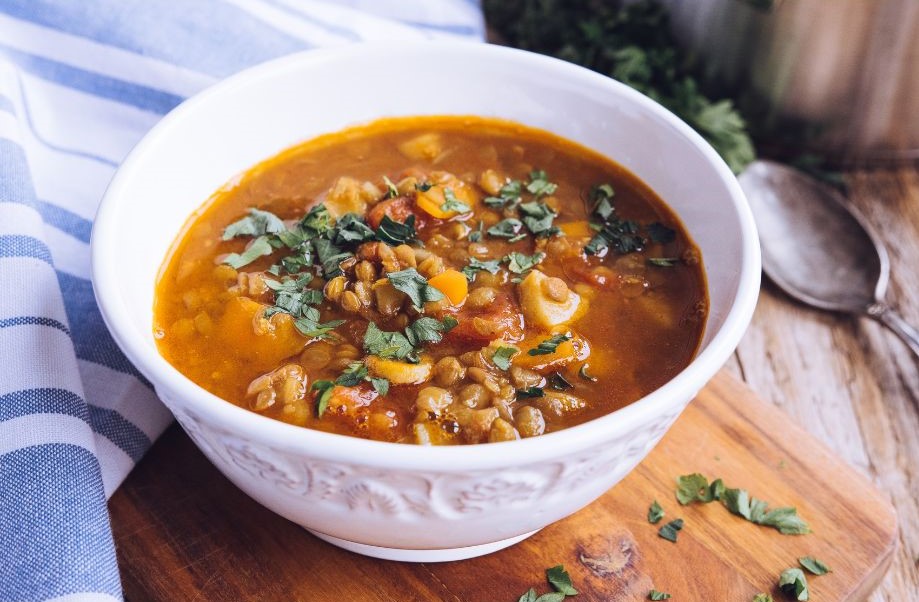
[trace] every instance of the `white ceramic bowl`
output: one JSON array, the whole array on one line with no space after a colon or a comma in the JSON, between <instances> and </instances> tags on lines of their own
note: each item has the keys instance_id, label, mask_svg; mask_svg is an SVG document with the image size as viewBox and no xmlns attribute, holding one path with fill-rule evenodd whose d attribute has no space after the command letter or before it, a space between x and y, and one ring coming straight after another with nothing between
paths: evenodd
<instances>
[{"instance_id":1,"label":"white ceramic bowl","mask_svg":"<svg viewBox=\"0 0 919 602\"><path fill-rule=\"evenodd\" d=\"M759 288L760 258L755 226L744 197L732 173L709 145L678 118L648 98L612 80L569 63L526 52L484 44L423 42L358 46L296 54L249 69L218 84L179 106L152 129L121 166L100 206L92 236L93 279L98 302L114 338L207 457L242 490L267 507L342 547L378 557L417 561L451 560L479 555L505 547L587 505L625 476L654 446L690 400L731 355L751 317ZM190 381L158 355L152 334L153 286L166 253L186 219L217 189L251 166L305 139L386 115L468 114L506 118L554 132L603 153L633 171L675 209L702 251L709 285L710 312L701 351L691 364L666 385L631 405L591 422L544 436L506 443L435 448L372 441L309 430L263 417L215 397Z\"/></svg>"}]
</instances>

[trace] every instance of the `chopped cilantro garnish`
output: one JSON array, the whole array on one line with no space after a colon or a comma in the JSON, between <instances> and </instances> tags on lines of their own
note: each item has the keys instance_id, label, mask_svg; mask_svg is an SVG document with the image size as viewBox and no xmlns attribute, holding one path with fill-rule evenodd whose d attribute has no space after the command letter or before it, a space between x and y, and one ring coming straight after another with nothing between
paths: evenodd
<instances>
[{"instance_id":1,"label":"chopped cilantro garnish","mask_svg":"<svg viewBox=\"0 0 919 602\"><path fill-rule=\"evenodd\" d=\"M396 246L409 243L416 239L415 222L415 215L409 215L406 219L404 223L397 222L387 215L385 215L375 232L377 239L392 246Z\"/></svg>"},{"instance_id":2,"label":"chopped cilantro garnish","mask_svg":"<svg viewBox=\"0 0 919 602\"><path fill-rule=\"evenodd\" d=\"M363 382L370 382L379 395L387 395L389 388L389 381L384 378L378 378L369 376L368 370L363 361L356 361L349 364L339 377L335 380L335 384L346 386L356 386Z\"/></svg>"},{"instance_id":3,"label":"chopped cilantro garnish","mask_svg":"<svg viewBox=\"0 0 919 602\"><path fill-rule=\"evenodd\" d=\"M759 525L772 527L784 534L800 535L810 532L808 525L798 514L794 507L780 507L769 510L767 502L751 497L747 491L742 489L726 488L721 479L717 479L709 485L705 477L698 474L679 476L676 495L681 504L688 504L695 501L706 503L719 499L729 511Z\"/></svg>"},{"instance_id":4,"label":"chopped cilantro garnish","mask_svg":"<svg viewBox=\"0 0 919 602\"><path fill-rule=\"evenodd\" d=\"M545 396L544 389L540 387L535 386L531 386L524 389L516 389L516 398L540 398Z\"/></svg>"},{"instance_id":5,"label":"chopped cilantro garnish","mask_svg":"<svg viewBox=\"0 0 919 602\"><path fill-rule=\"evenodd\" d=\"M340 267L341 262L353 256L353 253L344 250L330 241L324 238L315 238L313 242L319 262L320 262L324 278L330 279L343 273Z\"/></svg>"},{"instance_id":6,"label":"chopped cilantro garnish","mask_svg":"<svg viewBox=\"0 0 919 602\"><path fill-rule=\"evenodd\" d=\"M519 210L522 216L522 221L531 232L538 237L545 237L557 234L560 230L556 227L551 226L557 214L546 204L542 202L532 201L519 205Z\"/></svg>"},{"instance_id":7,"label":"chopped cilantro garnish","mask_svg":"<svg viewBox=\"0 0 919 602\"><path fill-rule=\"evenodd\" d=\"M665 513L663 509L657 501L658 500L654 500L650 506L648 512L647 518L649 523L653 524L657 523L664 517Z\"/></svg>"},{"instance_id":8,"label":"chopped cilantro garnish","mask_svg":"<svg viewBox=\"0 0 919 602\"><path fill-rule=\"evenodd\" d=\"M327 380L318 380L312 384L311 389L317 391L316 404L316 410L317 416L321 418L328 406L332 391L335 385L334 382Z\"/></svg>"},{"instance_id":9,"label":"chopped cilantro garnish","mask_svg":"<svg viewBox=\"0 0 919 602\"><path fill-rule=\"evenodd\" d=\"M484 226L484 222L480 221L479 220L477 230L471 232L468 236L468 240L471 242L478 242L482 240Z\"/></svg>"},{"instance_id":10,"label":"chopped cilantro garnish","mask_svg":"<svg viewBox=\"0 0 919 602\"><path fill-rule=\"evenodd\" d=\"M443 293L437 289L428 284L428 281L414 268L407 268L407 269L395 272L390 272L387 276L391 284L398 290L406 294L410 299L415 307L421 310L426 302L438 301L444 298Z\"/></svg>"},{"instance_id":11,"label":"chopped cilantro garnish","mask_svg":"<svg viewBox=\"0 0 919 602\"><path fill-rule=\"evenodd\" d=\"M263 256L271 254L274 250L267 237L263 235L252 241L248 247L241 253L230 253L222 262L236 269L238 269L250 263Z\"/></svg>"},{"instance_id":12,"label":"chopped cilantro garnish","mask_svg":"<svg viewBox=\"0 0 919 602\"><path fill-rule=\"evenodd\" d=\"M574 387L561 373L557 372L552 373L547 380L551 388L560 391L569 389Z\"/></svg>"},{"instance_id":13,"label":"chopped cilantro garnish","mask_svg":"<svg viewBox=\"0 0 919 602\"><path fill-rule=\"evenodd\" d=\"M826 574L833 571L828 566L816 558L810 556L806 556L798 559L801 566L811 573L818 576Z\"/></svg>"},{"instance_id":14,"label":"chopped cilantro garnish","mask_svg":"<svg viewBox=\"0 0 919 602\"><path fill-rule=\"evenodd\" d=\"M805 601L809 600L809 594L807 581L803 571L797 568L790 568L783 571L780 575L778 584L783 593L790 596L799 601Z\"/></svg>"},{"instance_id":15,"label":"chopped cilantro garnish","mask_svg":"<svg viewBox=\"0 0 919 602\"><path fill-rule=\"evenodd\" d=\"M482 261L475 258L471 257L468 265L462 268L462 272L470 282L474 281L478 271L486 271L493 274L497 273L500 268L500 260L490 260Z\"/></svg>"},{"instance_id":16,"label":"chopped cilantro garnish","mask_svg":"<svg viewBox=\"0 0 919 602\"><path fill-rule=\"evenodd\" d=\"M445 201L440 207L440 211L449 212L466 213L471 211L471 208L465 203L457 199L452 189L447 186L444 190L444 195Z\"/></svg>"},{"instance_id":17,"label":"chopped cilantro garnish","mask_svg":"<svg viewBox=\"0 0 919 602\"><path fill-rule=\"evenodd\" d=\"M519 350L513 347L501 346L497 348L492 357L492 363L498 368L505 371L509 369L511 364L511 358L519 352Z\"/></svg>"},{"instance_id":18,"label":"chopped cilantro garnish","mask_svg":"<svg viewBox=\"0 0 919 602\"><path fill-rule=\"evenodd\" d=\"M421 317L406 327L405 332L406 337L413 346L418 347L425 343L437 343L441 341L444 333L450 330L456 324L450 325L446 320L440 321L431 317Z\"/></svg>"},{"instance_id":19,"label":"chopped cilantro garnish","mask_svg":"<svg viewBox=\"0 0 919 602\"><path fill-rule=\"evenodd\" d=\"M669 541L676 543L679 531L684 527L684 519L678 518L666 524L660 528L658 532L659 536Z\"/></svg>"},{"instance_id":20,"label":"chopped cilantro garnish","mask_svg":"<svg viewBox=\"0 0 919 602\"><path fill-rule=\"evenodd\" d=\"M491 236L501 238L506 238L512 240L519 240L518 236L520 236L523 225L521 221L515 218L508 218L501 221L487 229L487 233Z\"/></svg>"},{"instance_id":21,"label":"chopped cilantro garnish","mask_svg":"<svg viewBox=\"0 0 919 602\"><path fill-rule=\"evenodd\" d=\"M528 255L517 252L511 252L502 259L508 263L508 270L517 274L523 274L542 262L546 255L542 252L538 252L532 255Z\"/></svg>"},{"instance_id":22,"label":"chopped cilantro garnish","mask_svg":"<svg viewBox=\"0 0 919 602\"><path fill-rule=\"evenodd\" d=\"M611 246L619 254L625 254L633 252L640 252L644 247L645 241L638 233L639 227L636 222L629 220L620 220L616 219L602 226L598 232L589 242L584 249L588 255L604 255Z\"/></svg>"},{"instance_id":23,"label":"chopped cilantro garnish","mask_svg":"<svg viewBox=\"0 0 919 602\"><path fill-rule=\"evenodd\" d=\"M597 382L597 377L593 376L588 373L589 364L585 363L579 368L578 374L582 379L587 380L591 382Z\"/></svg>"},{"instance_id":24,"label":"chopped cilantro garnish","mask_svg":"<svg viewBox=\"0 0 919 602\"><path fill-rule=\"evenodd\" d=\"M591 213L595 214L604 222L609 221L615 210L612 204L612 199L615 193L611 185L607 184L600 184L592 187L589 194L589 198L591 202Z\"/></svg>"},{"instance_id":25,"label":"chopped cilantro garnish","mask_svg":"<svg viewBox=\"0 0 919 602\"><path fill-rule=\"evenodd\" d=\"M648 595L649 600L657 601L669 599L672 597L670 593L661 592L655 589L651 589Z\"/></svg>"},{"instance_id":26,"label":"chopped cilantro garnish","mask_svg":"<svg viewBox=\"0 0 919 602\"><path fill-rule=\"evenodd\" d=\"M529 175L530 181L526 187L528 192L537 197L553 194L557 189L557 185L548 181L547 173L543 170L532 170Z\"/></svg>"},{"instance_id":27,"label":"chopped cilantro garnish","mask_svg":"<svg viewBox=\"0 0 919 602\"><path fill-rule=\"evenodd\" d=\"M321 203L311 208L304 217L300 220L299 225L305 232L307 238L323 235L327 233L332 227L332 218L324 204Z\"/></svg>"},{"instance_id":28,"label":"chopped cilantro garnish","mask_svg":"<svg viewBox=\"0 0 919 602\"><path fill-rule=\"evenodd\" d=\"M354 213L347 213L338 219L332 231L332 241L337 245L345 245L349 243L358 243L373 240L375 236L374 232L361 217Z\"/></svg>"},{"instance_id":29,"label":"chopped cilantro garnish","mask_svg":"<svg viewBox=\"0 0 919 602\"><path fill-rule=\"evenodd\" d=\"M399 332L389 332L380 330L374 323L370 322L364 336L363 343L364 349L368 354L377 356L386 359L406 360L417 363L414 347L405 335Z\"/></svg>"},{"instance_id":30,"label":"chopped cilantro garnish","mask_svg":"<svg viewBox=\"0 0 919 602\"><path fill-rule=\"evenodd\" d=\"M490 207L498 209L503 208L507 206L512 207L519 203L522 192L523 184L517 180L511 180L503 186L499 191L499 196L495 197L486 197L483 202Z\"/></svg>"},{"instance_id":31,"label":"chopped cilantro garnish","mask_svg":"<svg viewBox=\"0 0 919 602\"><path fill-rule=\"evenodd\" d=\"M355 386L364 381L364 379L368 377L368 369L362 361L356 361L349 364L339 377L335 381L335 383L344 386Z\"/></svg>"},{"instance_id":32,"label":"chopped cilantro garnish","mask_svg":"<svg viewBox=\"0 0 919 602\"><path fill-rule=\"evenodd\" d=\"M552 354L556 352L557 348L560 344L569 340L572 338L569 334L557 334L541 342L534 348L529 350L528 354L532 356Z\"/></svg>"},{"instance_id":33,"label":"chopped cilantro garnish","mask_svg":"<svg viewBox=\"0 0 919 602\"><path fill-rule=\"evenodd\" d=\"M304 336L311 337L327 338L330 332L346 322L342 319L333 320L324 323L320 323L307 317L295 319L294 325Z\"/></svg>"},{"instance_id":34,"label":"chopped cilantro garnish","mask_svg":"<svg viewBox=\"0 0 919 602\"><path fill-rule=\"evenodd\" d=\"M573 586L569 575L563 565L557 565L546 570L546 576L548 581L556 591L567 596L573 596L579 593Z\"/></svg>"},{"instance_id":35,"label":"chopped cilantro garnish","mask_svg":"<svg viewBox=\"0 0 919 602\"><path fill-rule=\"evenodd\" d=\"M279 217L272 213L254 208L249 208L249 215L227 226L224 230L222 240L228 240L241 236L256 237L268 234L275 234L286 231L286 227L283 221Z\"/></svg>"},{"instance_id":36,"label":"chopped cilantro garnish","mask_svg":"<svg viewBox=\"0 0 919 602\"><path fill-rule=\"evenodd\" d=\"M388 177L384 175L383 178L384 184L386 185L387 191L385 197L386 199L390 199L399 196L399 192L397 187Z\"/></svg>"}]
</instances>

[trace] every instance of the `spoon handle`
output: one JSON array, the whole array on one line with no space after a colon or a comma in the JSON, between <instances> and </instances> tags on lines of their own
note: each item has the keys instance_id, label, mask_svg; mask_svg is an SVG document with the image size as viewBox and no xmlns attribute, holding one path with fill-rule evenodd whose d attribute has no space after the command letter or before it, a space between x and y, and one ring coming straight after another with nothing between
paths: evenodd
<instances>
[{"instance_id":1,"label":"spoon handle","mask_svg":"<svg viewBox=\"0 0 919 602\"><path fill-rule=\"evenodd\" d=\"M901 338L916 356L919 357L919 331L908 323L893 309L885 305L880 304L869 308L869 315L887 327Z\"/></svg>"}]
</instances>

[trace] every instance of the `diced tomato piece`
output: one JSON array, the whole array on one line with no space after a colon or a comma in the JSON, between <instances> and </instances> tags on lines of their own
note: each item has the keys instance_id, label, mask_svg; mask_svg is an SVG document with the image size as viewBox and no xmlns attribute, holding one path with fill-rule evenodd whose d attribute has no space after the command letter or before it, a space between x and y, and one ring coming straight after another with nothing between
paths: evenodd
<instances>
[{"instance_id":1,"label":"diced tomato piece","mask_svg":"<svg viewBox=\"0 0 919 602\"><path fill-rule=\"evenodd\" d=\"M372 228L377 228L382 221L384 216L388 216L395 221L402 223L411 215L415 215L416 219L415 226L417 230L423 229L429 218L424 212L418 210L413 201L406 197L398 197L393 199L382 201L373 206L368 213L367 220Z\"/></svg>"},{"instance_id":2,"label":"diced tomato piece","mask_svg":"<svg viewBox=\"0 0 919 602\"><path fill-rule=\"evenodd\" d=\"M484 309L472 309L464 306L456 315L459 324L445 336L445 340L457 344L467 344L472 343L484 345L495 339L501 339L510 342L520 341L523 337L523 329L524 321L519 307L508 293L497 297L494 302Z\"/></svg>"}]
</instances>

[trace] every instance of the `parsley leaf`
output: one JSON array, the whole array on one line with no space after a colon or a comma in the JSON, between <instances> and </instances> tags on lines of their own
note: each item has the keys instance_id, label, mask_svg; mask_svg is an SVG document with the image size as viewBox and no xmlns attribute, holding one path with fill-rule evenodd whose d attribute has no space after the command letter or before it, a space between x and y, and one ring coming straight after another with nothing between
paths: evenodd
<instances>
[{"instance_id":1,"label":"parsley leaf","mask_svg":"<svg viewBox=\"0 0 919 602\"><path fill-rule=\"evenodd\" d=\"M253 208L249 208L249 215L229 225L225 228L222 236L222 240L229 240L236 237L244 236L253 237L262 236L268 234L275 234L286 231L287 229L283 221L273 213Z\"/></svg>"},{"instance_id":2,"label":"parsley leaf","mask_svg":"<svg viewBox=\"0 0 919 602\"><path fill-rule=\"evenodd\" d=\"M561 373L556 371L549 376L548 380L549 384L552 389L561 391L573 388L573 386Z\"/></svg>"},{"instance_id":3,"label":"parsley leaf","mask_svg":"<svg viewBox=\"0 0 919 602\"><path fill-rule=\"evenodd\" d=\"M453 191L450 187L444 187L444 195L445 201L440 207L440 211L448 212L467 213L471 211L471 208L465 203L457 199Z\"/></svg>"},{"instance_id":4,"label":"parsley leaf","mask_svg":"<svg viewBox=\"0 0 919 602\"><path fill-rule=\"evenodd\" d=\"M694 474L680 476L677 480L678 487L676 493L677 499L681 505L686 505L696 501L707 503L713 499L707 478L699 473L692 473Z\"/></svg>"},{"instance_id":5,"label":"parsley leaf","mask_svg":"<svg viewBox=\"0 0 919 602\"><path fill-rule=\"evenodd\" d=\"M304 216L299 223L307 238L311 238L325 234L332 229L332 218L324 204L321 203L311 208Z\"/></svg>"},{"instance_id":6,"label":"parsley leaf","mask_svg":"<svg viewBox=\"0 0 919 602\"><path fill-rule=\"evenodd\" d=\"M377 356L384 359L391 359L406 360L416 362L415 349L406 336L398 332L389 332L380 330L374 323L370 322L365 333L363 344L365 350L368 354Z\"/></svg>"},{"instance_id":7,"label":"parsley leaf","mask_svg":"<svg viewBox=\"0 0 919 602\"><path fill-rule=\"evenodd\" d=\"M506 206L512 207L519 203L521 198L523 183L517 180L511 180L499 189L499 197L487 197L482 201L490 207L498 209L503 208Z\"/></svg>"},{"instance_id":8,"label":"parsley leaf","mask_svg":"<svg viewBox=\"0 0 919 602\"><path fill-rule=\"evenodd\" d=\"M364 221L361 217L354 213L347 213L338 219L332 231L332 241L337 245L345 245L349 243L358 243L373 240L375 236L374 232Z\"/></svg>"},{"instance_id":9,"label":"parsley leaf","mask_svg":"<svg viewBox=\"0 0 919 602\"><path fill-rule=\"evenodd\" d=\"M567 596L573 596L579 593L573 586L569 575L562 564L557 566L547 569L546 574L547 579L556 591Z\"/></svg>"},{"instance_id":10,"label":"parsley leaf","mask_svg":"<svg viewBox=\"0 0 919 602\"><path fill-rule=\"evenodd\" d=\"M659 536L671 542L676 543L679 531L683 528L684 522L682 518L678 518L666 524L660 528L658 532Z\"/></svg>"},{"instance_id":11,"label":"parsley leaf","mask_svg":"<svg viewBox=\"0 0 919 602\"><path fill-rule=\"evenodd\" d=\"M753 598L752 602L774 602L773 597L766 593L757 593Z\"/></svg>"},{"instance_id":12,"label":"parsley leaf","mask_svg":"<svg viewBox=\"0 0 919 602\"><path fill-rule=\"evenodd\" d=\"M653 242L665 244L674 241L676 236L676 231L658 222L654 222L646 226L649 237Z\"/></svg>"},{"instance_id":13,"label":"parsley leaf","mask_svg":"<svg viewBox=\"0 0 919 602\"><path fill-rule=\"evenodd\" d=\"M508 263L508 270L517 274L522 274L528 271L543 261L546 256L544 252L538 252L532 255L528 255L514 251L510 253L502 259Z\"/></svg>"},{"instance_id":14,"label":"parsley leaf","mask_svg":"<svg viewBox=\"0 0 919 602\"><path fill-rule=\"evenodd\" d=\"M494 274L498 272L500 268L500 260L490 260L482 261L475 258L471 257L468 265L462 268L462 272L470 282L474 281L478 271L486 271L492 274Z\"/></svg>"},{"instance_id":15,"label":"parsley leaf","mask_svg":"<svg viewBox=\"0 0 919 602\"><path fill-rule=\"evenodd\" d=\"M368 369L362 361L356 361L350 363L342 373L335 381L336 384L344 386L355 386L361 383L368 375Z\"/></svg>"},{"instance_id":16,"label":"parsley leaf","mask_svg":"<svg viewBox=\"0 0 919 602\"><path fill-rule=\"evenodd\" d=\"M809 600L809 593L806 578L803 572L797 568L790 568L783 571L779 578L778 584L783 593L791 596L795 599L801 601L805 601Z\"/></svg>"},{"instance_id":17,"label":"parsley leaf","mask_svg":"<svg viewBox=\"0 0 919 602\"><path fill-rule=\"evenodd\" d=\"M404 223L397 222L387 215L385 215L375 232L377 239L392 246L397 246L401 244L406 244L416 240L415 221L416 219L414 215L409 215L406 219Z\"/></svg>"},{"instance_id":18,"label":"parsley leaf","mask_svg":"<svg viewBox=\"0 0 919 602\"><path fill-rule=\"evenodd\" d=\"M824 575L832 571L827 565L815 558L810 556L806 556L798 559L801 566L814 575Z\"/></svg>"},{"instance_id":19,"label":"parsley leaf","mask_svg":"<svg viewBox=\"0 0 919 602\"><path fill-rule=\"evenodd\" d=\"M484 222L480 221L479 220L477 229L468 235L468 240L471 242L477 242L481 241L483 234Z\"/></svg>"},{"instance_id":20,"label":"parsley leaf","mask_svg":"<svg viewBox=\"0 0 919 602\"><path fill-rule=\"evenodd\" d=\"M523 223L519 220L515 218L508 218L501 221L487 229L487 233L491 236L499 238L506 238L513 242L522 238L521 231L523 227Z\"/></svg>"},{"instance_id":21,"label":"parsley leaf","mask_svg":"<svg viewBox=\"0 0 919 602\"><path fill-rule=\"evenodd\" d=\"M325 238L316 238L312 241L321 266L323 278L330 279L343 273L340 267L340 263L353 256L353 253L344 250Z\"/></svg>"},{"instance_id":22,"label":"parsley leaf","mask_svg":"<svg viewBox=\"0 0 919 602\"><path fill-rule=\"evenodd\" d=\"M518 399L523 398L540 398L545 396L543 388L535 386L531 386L524 389L516 389L516 396Z\"/></svg>"},{"instance_id":23,"label":"parsley leaf","mask_svg":"<svg viewBox=\"0 0 919 602\"><path fill-rule=\"evenodd\" d=\"M526 187L527 191L537 197L549 195L553 194L557 189L557 185L553 183L549 182L547 174L544 170L532 170L529 175L530 181Z\"/></svg>"},{"instance_id":24,"label":"parsley leaf","mask_svg":"<svg viewBox=\"0 0 919 602\"><path fill-rule=\"evenodd\" d=\"M649 600L657 601L669 599L672 597L670 593L661 592L655 589L651 589L648 595Z\"/></svg>"},{"instance_id":25,"label":"parsley leaf","mask_svg":"<svg viewBox=\"0 0 919 602\"><path fill-rule=\"evenodd\" d=\"M560 231L557 227L551 226L557 214L546 204L542 202L532 201L519 205L519 210L522 216L522 221L533 234L539 237L544 237L556 234Z\"/></svg>"},{"instance_id":26,"label":"parsley leaf","mask_svg":"<svg viewBox=\"0 0 919 602\"><path fill-rule=\"evenodd\" d=\"M519 597L518 602L536 602L537 598L536 592L534 588L530 588L528 591Z\"/></svg>"},{"instance_id":27,"label":"parsley leaf","mask_svg":"<svg viewBox=\"0 0 919 602\"><path fill-rule=\"evenodd\" d=\"M513 347L501 346L497 348L492 357L492 363L500 369L505 371L509 369L511 364L511 358L519 352L519 350Z\"/></svg>"},{"instance_id":28,"label":"parsley leaf","mask_svg":"<svg viewBox=\"0 0 919 602\"><path fill-rule=\"evenodd\" d=\"M317 391L318 393L316 397L316 410L317 416L321 418L328 406L332 391L335 385L334 382L327 380L319 380L312 383L311 390Z\"/></svg>"},{"instance_id":29,"label":"parsley leaf","mask_svg":"<svg viewBox=\"0 0 919 602\"><path fill-rule=\"evenodd\" d=\"M421 317L406 327L405 332L406 337L413 346L417 347L425 343L437 343L441 341L445 332L449 331L452 326L448 326L446 320L443 322L431 317Z\"/></svg>"},{"instance_id":30,"label":"parsley leaf","mask_svg":"<svg viewBox=\"0 0 919 602\"><path fill-rule=\"evenodd\" d=\"M388 394L390 383L386 378L378 377L370 377L369 380L371 384L380 396L384 396Z\"/></svg>"},{"instance_id":31,"label":"parsley leaf","mask_svg":"<svg viewBox=\"0 0 919 602\"><path fill-rule=\"evenodd\" d=\"M612 216L615 210L611 202L615 192L611 185L606 183L593 186L589 193L589 198L592 204L591 213L595 214L604 222L608 221Z\"/></svg>"},{"instance_id":32,"label":"parsley leaf","mask_svg":"<svg viewBox=\"0 0 919 602\"><path fill-rule=\"evenodd\" d=\"M415 307L421 310L426 302L434 301L438 301L444 298L443 292L429 285L427 280L414 268L407 268L407 269L395 272L388 273L387 277L392 285L398 290L406 294L410 299Z\"/></svg>"},{"instance_id":33,"label":"parsley leaf","mask_svg":"<svg viewBox=\"0 0 919 602\"><path fill-rule=\"evenodd\" d=\"M305 317L294 320L294 325L303 335L309 337L328 338L329 333L339 326L346 322L342 319L332 320L325 323L320 323L315 319L308 317ZM318 310L315 312L318 314Z\"/></svg>"},{"instance_id":34,"label":"parsley leaf","mask_svg":"<svg viewBox=\"0 0 919 602\"><path fill-rule=\"evenodd\" d=\"M569 334L557 334L541 342L534 348L529 350L528 354L532 356L552 354L556 352L557 348L560 344L569 340L572 338Z\"/></svg>"},{"instance_id":35,"label":"parsley leaf","mask_svg":"<svg viewBox=\"0 0 919 602\"><path fill-rule=\"evenodd\" d=\"M657 501L658 500L654 500L650 506L648 512L648 522L652 524L656 524L664 517L665 513L663 509Z\"/></svg>"},{"instance_id":36,"label":"parsley leaf","mask_svg":"<svg viewBox=\"0 0 919 602\"><path fill-rule=\"evenodd\" d=\"M622 255L633 252L639 252L644 249L645 241L638 233L639 227L635 221L629 220L614 220L602 226L598 233L589 241L584 250L589 255L604 255L610 247Z\"/></svg>"},{"instance_id":37,"label":"parsley leaf","mask_svg":"<svg viewBox=\"0 0 919 602\"><path fill-rule=\"evenodd\" d=\"M810 532L809 525L798 516L795 507L783 507L767 510L767 502L755 498L751 498L746 490L725 488L722 499L726 507L733 513L739 515L756 524L773 527L783 534L805 534Z\"/></svg>"},{"instance_id":38,"label":"parsley leaf","mask_svg":"<svg viewBox=\"0 0 919 602\"><path fill-rule=\"evenodd\" d=\"M249 246L241 253L232 253L226 256L223 263L237 269L249 264L263 256L270 255L274 249L270 244L267 236L260 236L251 242Z\"/></svg>"}]
</instances>

